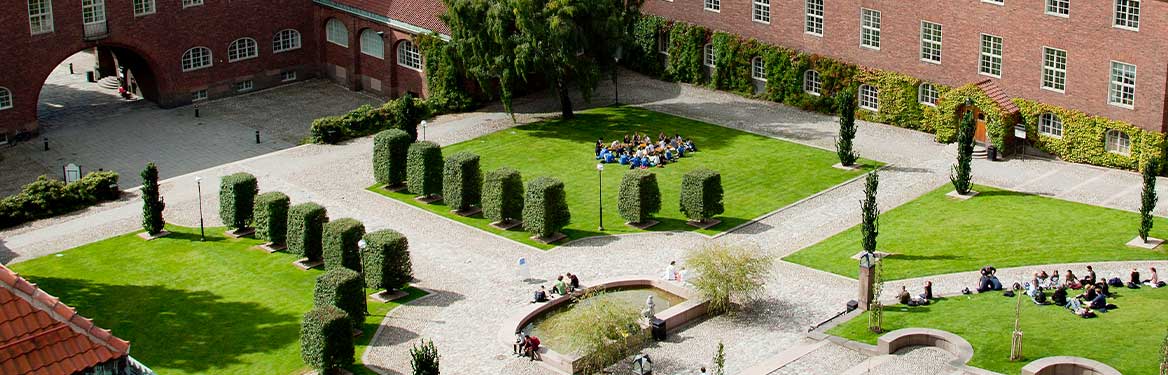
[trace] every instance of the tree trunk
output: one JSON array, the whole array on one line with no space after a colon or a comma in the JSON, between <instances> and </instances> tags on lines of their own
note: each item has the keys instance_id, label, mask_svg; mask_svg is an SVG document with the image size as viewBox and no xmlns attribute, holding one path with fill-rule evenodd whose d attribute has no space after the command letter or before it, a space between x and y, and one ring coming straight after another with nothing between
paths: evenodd
<instances>
[{"instance_id":1,"label":"tree trunk","mask_svg":"<svg viewBox=\"0 0 1168 375\"><path fill-rule=\"evenodd\" d=\"M562 79L557 79L556 86L556 90L560 98L561 103L562 119L570 119L574 117L571 100L564 80Z\"/></svg>"}]
</instances>

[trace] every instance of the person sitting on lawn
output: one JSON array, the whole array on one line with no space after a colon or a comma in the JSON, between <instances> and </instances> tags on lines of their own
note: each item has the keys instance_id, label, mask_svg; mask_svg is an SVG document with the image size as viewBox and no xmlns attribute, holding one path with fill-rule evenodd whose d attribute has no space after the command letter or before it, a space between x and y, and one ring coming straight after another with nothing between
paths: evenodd
<instances>
[{"instance_id":1,"label":"person sitting on lawn","mask_svg":"<svg viewBox=\"0 0 1168 375\"><path fill-rule=\"evenodd\" d=\"M561 296L564 296L568 294L566 285L563 279L564 279L562 275L557 277L557 280L553 287L552 292Z\"/></svg>"},{"instance_id":2,"label":"person sitting on lawn","mask_svg":"<svg viewBox=\"0 0 1168 375\"><path fill-rule=\"evenodd\" d=\"M1131 271L1130 276L1129 287L1133 285L1137 285L1141 284L1140 274L1138 270L1136 270L1138 269L1133 267Z\"/></svg>"},{"instance_id":3,"label":"person sitting on lawn","mask_svg":"<svg viewBox=\"0 0 1168 375\"><path fill-rule=\"evenodd\" d=\"M1085 292L1075 297L1081 299L1088 301L1094 300L1098 294L1097 290L1101 290L1094 285L1088 286L1084 285Z\"/></svg>"},{"instance_id":4,"label":"person sitting on lawn","mask_svg":"<svg viewBox=\"0 0 1168 375\"><path fill-rule=\"evenodd\" d=\"M1091 318L1096 316L1087 306L1083 306L1083 302L1076 298L1077 299L1071 299L1065 307L1070 310L1076 315L1085 318Z\"/></svg>"},{"instance_id":5,"label":"person sitting on lawn","mask_svg":"<svg viewBox=\"0 0 1168 375\"><path fill-rule=\"evenodd\" d=\"M1110 292L1108 283L1100 281L1095 284L1096 288L1101 290L1102 294L1104 294L1110 296Z\"/></svg>"},{"instance_id":6,"label":"person sitting on lawn","mask_svg":"<svg viewBox=\"0 0 1168 375\"><path fill-rule=\"evenodd\" d=\"M1068 294L1065 286L1058 286L1052 296L1052 302L1057 305L1061 306L1065 306L1068 301Z\"/></svg>"},{"instance_id":7,"label":"person sitting on lawn","mask_svg":"<svg viewBox=\"0 0 1168 375\"><path fill-rule=\"evenodd\" d=\"M548 301L548 295L545 287L541 285L539 290L536 290L533 294L533 298L531 303L540 303Z\"/></svg>"},{"instance_id":8,"label":"person sitting on lawn","mask_svg":"<svg viewBox=\"0 0 1168 375\"><path fill-rule=\"evenodd\" d=\"M924 293L920 295L921 299L928 301L934 299L933 291L932 289L933 283L930 281L926 281L923 288L924 289Z\"/></svg>"},{"instance_id":9,"label":"person sitting on lawn","mask_svg":"<svg viewBox=\"0 0 1168 375\"><path fill-rule=\"evenodd\" d=\"M604 147L604 144L601 138L598 138L595 144L595 154L598 158L599 157Z\"/></svg>"},{"instance_id":10,"label":"person sitting on lawn","mask_svg":"<svg viewBox=\"0 0 1168 375\"><path fill-rule=\"evenodd\" d=\"M1100 290L1097 287L1095 291L1096 297L1090 300L1090 308L1101 311L1106 311L1107 307L1106 295Z\"/></svg>"},{"instance_id":11,"label":"person sitting on lawn","mask_svg":"<svg viewBox=\"0 0 1168 375\"><path fill-rule=\"evenodd\" d=\"M1076 290L1081 288L1082 286L1077 277L1073 274L1072 270L1068 269L1066 273L1063 281L1065 287Z\"/></svg>"},{"instance_id":12,"label":"person sitting on lawn","mask_svg":"<svg viewBox=\"0 0 1168 375\"><path fill-rule=\"evenodd\" d=\"M1046 285L1043 287L1046 289L1054 289L1061 285L1060 279L1060 275L1057 269L1054 272L1050 274L1049 278Z\"/></svg>"},{"instance_id":13,"label":"person sitting on lawn","mask_svg":"<svg viewBox=\"0 0 1168 375\"><path fill-rule=\"evenodd\" d=\"M1147 280L1144 280L1144 283L1154 288L1157 288L1165 286L1164 283L1159 280L1157 271L1155 267L1150 267L1150 272L1151 278Z\"/></svg>"},{"instance_id":14,"label":"person sitting on lawn","mask_svg":"<svg viewBox=\"0 0 1168 375\"><path fill-rule=\"evenodd\" d=\"M1033 280L1036 288L1041 289L1045 287L1049 281L1049 275L1044 271L1040 271L1036 273L1035 272L1035 276Z\"/></svg>"},{"instance_id":15,"label":"person sitting on lawn","mask_svg":"<svg viewBox=\"0 0 1168 375\"><path fill-rule=\"evenodd\" d=\"M904 287L903 285L901 290L898 294L898 299L900 304L906 305L910 305L911 301L911 297L909 293L907 291L905 285Z\"/></svg>"},{"instance_id":16,"label":"person sitting on lawn","mask_svg":"<svg viewBox=\"0 0 1168 375\"><path fill-rule=\"evenodd\" d=\"M612 151L607 150L603 153L603 157L604 163L612 163L616 161L616 157L614 153Z\"/></svg>"},{"instance_id":17,"label":"person sitting on lawn","mask_svg":"<svg viewBox=\"0 0 1168 375\"><path fill-rule=\"evenodd\" d=\"M1088 265L1087 267L1087 275L1080 281L1082 285L1086 286L1090 285L1094 285L1097 281L1096 275L1094 271L1092 266Z\"/></svg>"}]
</instances>

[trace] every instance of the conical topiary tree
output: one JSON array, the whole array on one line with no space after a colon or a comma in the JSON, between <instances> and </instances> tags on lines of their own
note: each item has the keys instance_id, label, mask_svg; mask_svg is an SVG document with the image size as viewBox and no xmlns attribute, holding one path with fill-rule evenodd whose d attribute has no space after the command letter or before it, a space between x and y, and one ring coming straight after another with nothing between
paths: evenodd
<instances>
[{"instance_id":1,"label":"conical topiary tree","mask_svg":"<svg viewBox=\"0 0 1168 375\"><path fill-rule=\"evenodd\" d=\"M1149 160L1143 167L1143 189L1141 199L1139 236L1143 242L1148 243L1149 233L1153 226L1153 217L1152 213L1158 201L1158 197L1156 191L1156 173L1158 169L1158 163L1154 160Z\"/></svg>"},{"instance_id":2,"label":"conical topiary tree","mask_svg":"<svg viewBox=\"0 0 1168 375\"><path fill-rule=\"evenodd\" d=\"M867 175L865 189L865 199L861 202L862 210L862 224L861 228L862 238L862 247L865 252L873 253L877 250L878 222L879 209L876 198L878 185L878 173L874 170Z\"/></svg>"},{"instance_id":3,"label":"conical topiary tree","mask_svg":"<svg viewBox=\"0 0 1168 375\"><path fill-rule=\"evenodd\" d=\"M855 122L856 100L856 93L854 89L849 88L840 92L835 99L838 112L840 119L840 133L836 143L837 149L837 155L842 166L848 167L853 166L858 158L853 148L853 143L857 130Z\"/></svg>"},{"instance_id":4,"label":"conical topiary tree","mask_svg":"<svg viewBox=\"0 0 1168 375\"><path fill-rule=\"evenodd\" d=\"M967 111L962 120L959 127L957 137L957 144L958 148L957 163L953 168L950 179L957 193L961 195L967 195L971 192L972 184L971 166L974 143L974 133L976 128L974 123L972 111Z\"/></svg>"},{"instance_id":5,"label":"conical topiary tree","mask_svg":"<svg viewBox=\"0 0 1168 375\"><path fill-rule=\"evenodd\" d=\"M159 179L158 170L155 164L150 162L141 173L141 177L143 181L142 191L143 205L143 217L142 221L143 229L151 236L156 236L164 231L165 221L163 217L163 213L165 206L164 200L160 195L158 179Z\"/></svg>"}]
</instances>

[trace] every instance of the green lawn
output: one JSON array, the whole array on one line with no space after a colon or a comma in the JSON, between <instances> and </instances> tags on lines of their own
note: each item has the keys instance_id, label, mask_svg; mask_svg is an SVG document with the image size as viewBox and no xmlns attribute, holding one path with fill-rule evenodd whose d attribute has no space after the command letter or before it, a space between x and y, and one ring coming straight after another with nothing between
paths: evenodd
<instances>
[{"instance_id":1,"label":"green lawn","mask_svg":"<svg viewBox=\"0 0 1168 375\"><path fill-rule=\"evenodd\" d=\"M572 221L563 232L571 239L601 235L642 232L625 225L617 210L617 194L620 181L628 167L610 163L604 172L604 233L598 231L598 175L593 146L598 137L607 141L640 131L655 137L658 133L677 134L693 139L700 152L688 154L678 162L654 169L662 195L662 210L656 217L661 222L650 231L692 230L679 210L679 195L681 175L702 166L722 173L725 213L717 217L722 223L701 233L714 234L727 230L859 175L860 171L844 171L830 167L839 161L833 152L669 115L630 107L606 107L578 112L573 120L551 120L502 131L443 148L444 156L465 150L480 155L484 173L505 166L519 170L526 181L539 176L551 176L564 180ZM507 231L493 230L481 216L466 218L451 214L444 204L427 205L413 201L413 194L388 192L374 185L370 190L469 225L542 249L554 247L530 241L530 234L519 228ZM864 159L866 165L878 164Z\"/></svg>"},{"instance_id":2,"label":"green lawn","mask_svg":"<svg viewBox=\"0 0 1168 375\"><path fill-rule=\"evenodd\" d=\"M207 242L199 242L199 229L169 226L172 236L148 242L129 234L71 249L56 256L48 256L12 265L13 269L116 335L131 342L131 354L157 372L164 374L299 374L306 369L299 354L299 331L301 316L312 307L313 289L319 270L302 271L291 264L297 257L282 253L270 254L252 247L261 243L253 239L229 239L222 236L223 228L207 228ZM399 305L424 295L423 291L411 288L409 298L386 304L369 301L371 316L367 317L357 350L357 361L386 313ZM372 374L361 366L353 366L354 372Z\"/></svg>"},{"instance_id":3,"label":"green lawn","mask_svg":"<svg viewBox=\"0 0 1168 375\"><path fill-rule=\"evenodd\" d=\"M999 268L1047 264L1080 262L1167 259L1168 255L1162 248L1154 251L1134 248L1124 245L1137 235L1139 215L1135 213L980 186L975 188L980 194L967 201L955 200L944 195L954 189L948 184L913 201L880 215L878 250L894 254L885 258L885 279L892 280L976 270L988 264ZM853 278L857 275L857 260L850 258L860 251L860 228L856 226L828 239L786 257L787 261ZM1151 236L1161 238L1168 236L1168 221L1158 218Z\"/></svg>"},{"instance_id":4,"label":"green lawn","mask_svg":"<svg viewBox=\"0 0 1168 375\"><path fill-rule=\"evenodd\" d=\"M1121 297L1108 300L1120 308L1099 314L1097 318L1083 319L1058 306L1038 306L1027 300L1023 301L1021 327L1024 334L1024 362L1008 362L1014 319L1015 301L998 293L953 296L922 307L889 306L884 309L884 330L889 331L904 328L934 328L960 335L972 344L975 353L969 365L1006 374L1017 374L1026 363L1044 357L1065 355L1089 358L1105 363L1128 375L1156 374L1159 364L1161 343L1168 328L1168 320L1163 319L1163 308L1168 305L1168 289L1143 288L1138 290L1111 288ZM867 331L867 314L863 314L832 329L827 333L875 345L877 335Z\"/></svg>"}]
</instances>

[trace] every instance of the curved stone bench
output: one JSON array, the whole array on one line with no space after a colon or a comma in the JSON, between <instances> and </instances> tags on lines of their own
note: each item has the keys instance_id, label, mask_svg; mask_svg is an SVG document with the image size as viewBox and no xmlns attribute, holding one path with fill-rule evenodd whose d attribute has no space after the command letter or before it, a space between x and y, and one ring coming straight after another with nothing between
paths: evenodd
<instances>
[{"instance_id":1,"label":"curved stone bench","mask_svg":"<svg viewBox=\"0 0 1168 375\"><path fill-rule=\"evenodd\" d=\"M940 330L924 328L906 328L893 331L883 335L878 339L876 353L881 354L892 354L906 347L917 346L931 346L946 350L957 357L951 364L963 366L973 357L973 346L963 338L952 333Z\"/></svg>"},{"instance_id":2,"label":"curved stone bench","mask_svg":"<svg viewBox=\"0 0 1168 375\"><path fill-rule=\"evenodd\" d=\"M1110 366L1097 361L1081 357L1065 356L1057 356L1042 358L1031 362L1022 368L1021 375L1121 375L1121 373Z\"/></svg>"}]
</instances>

